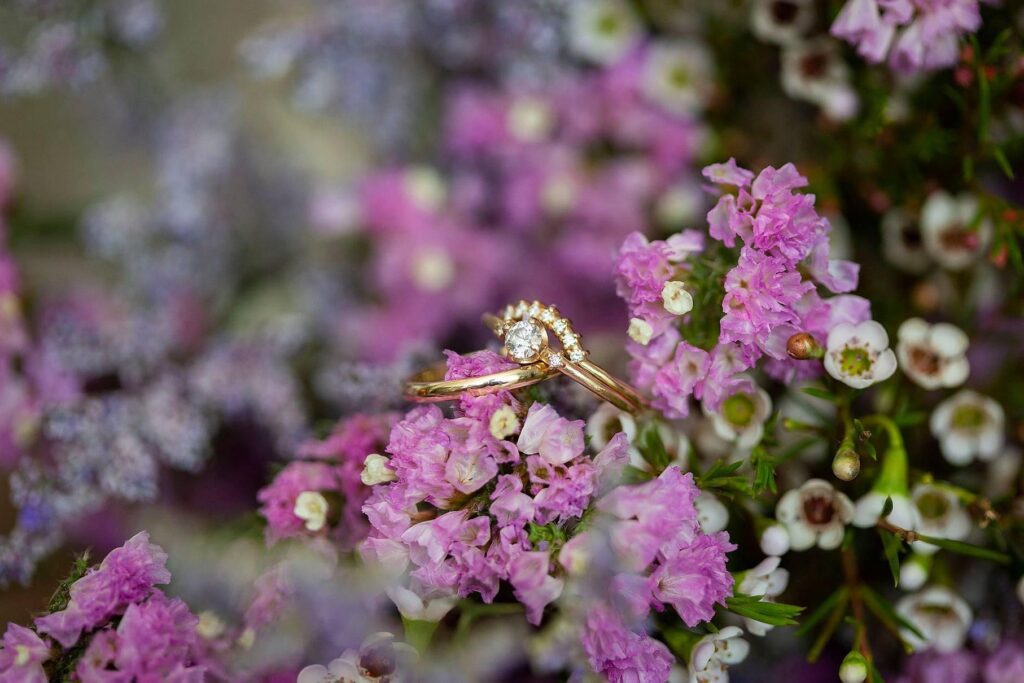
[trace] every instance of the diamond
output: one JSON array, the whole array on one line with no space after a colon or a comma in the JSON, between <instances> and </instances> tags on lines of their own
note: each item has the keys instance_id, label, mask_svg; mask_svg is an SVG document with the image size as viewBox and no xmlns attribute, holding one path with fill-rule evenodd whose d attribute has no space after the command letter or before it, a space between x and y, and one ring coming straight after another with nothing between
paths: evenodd
<instances>
[{"instance_id":1,"label":"diamond","mask_svg":"<svg viewBox=\"0 0 1024 683\"><path fill-rule=\"evenodd\" d=\"M532 318L536 318L540 315L541 311L541 307L539 303L535 302L530 305L528 312L528 316Z\"/></svg>"},{"instance_id":2,"label":"diamond","mask_svg":"<svg viewBox=\"0 0 1024 683\"><path fill-rule=\"evenodd\" d=\"M561 367L565 363L564 359L562 355L558 353L552 353L549 357L547 361L549 366L555 368Z\"/></svg>"},{"instance_id":3,"label":"diamond","mask_svg":"<svg viewBox=\"0 0 1024 683\"><path fill-rule=\"evenodd\" d=\"M553 323L552 327L556 333L561 334L568 328L568 321L564 319L558 319Z\"/></svg>"},{"instance_id":4,"label":"diamond","mask_svg":"<svg viewBox=\"0 0 1024 683\"><path fill-rule=\"evenodd\" d=\"M520 318L525 317L528 309L528 304L524 301L520 301L517 306L515 310L516 316Z\"/></svg>"},{"instance_id":5,"label":"diamond","mask_svg":"<svg viewBox=\"0 0 1024 683\"><path fill-rule=\"evenodd\" d=\"M545 323L550 324L555 320L555 316L554 312L550 309L546 309L540 313L540 320Z\"/></svg>"},{"instance_id":6,"label":"diamond","mask_svg":"<svg viewBox=\"0 0 1024 683\"><path fill-rule=\"evenodd\" d=\"M505 347L511 359L521 363L534 361L545 345L545 337L543 329L537 325L527 320L514 323L509 329L505 338Z\"/></svg>"},{"instance_id":7,"label":"diamond","mask_svg":"<svg viewBox=\"0 0 1024 683\"><path fill-rule=\"evenodd\" d=\"M572 349L569 353L569 357L571 361L575 363L579 363L585 360L586 354L583 350L579 349Z\"/></svg>"}]
</instances>

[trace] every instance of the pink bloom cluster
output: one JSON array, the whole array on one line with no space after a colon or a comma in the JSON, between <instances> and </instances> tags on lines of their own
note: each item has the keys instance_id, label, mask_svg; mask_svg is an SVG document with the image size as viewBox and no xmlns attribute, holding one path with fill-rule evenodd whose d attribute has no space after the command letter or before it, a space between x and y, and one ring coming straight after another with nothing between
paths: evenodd
<instances>
[{"instance_id":1,"label":"pink bloom cluster","mask_svg":"<svg viewBox=\"0 0 1024 683\"><path fill-rule=\"evenodd\" d=\"M454 87L445 103L443 171L414 166L389 169L366 178L349 198L327 192L317 200L312 213L323 230L350 232L355 225L370 240L368 266L376 302L347 313L344 335L355 335L365 354L387 359L413 340L445 338L454 322L471 319L528 283L538 298L555 298L570 310L599 311L606 307L585 304L613 299L606 278L616 247L629 232L647 230L664 197L676 197L675 205L695 214L703 203L692 161L706 133L694 113L670 112L645 94L645 50L639 50L600 71L574 72L544 86L492 88L469 84ZM567 272L584 282L567 292L564 283Z\"/></svg>"},{"instance_id":2,"label":"pink bloom cluster","mask_svg":"<svg viewBox=\"0 0 1024 683\"><path fill-rule=\"evenodd\" d=\"M260 513L267 521L266 536L269 543L292 537L328 537L343 547L351 547L365 536L368 528L360 509L370 492L360 478L367 455L381 450L396 416L387 413L379 415L356 414L341 421L326 439L309 441L300 445L297 454L299 459L288 464L276 475L273 481L259 492ZM303 520L295 514L296 500L305 492L319 493L335 506L330 518L333 522L316 531L308 531Z\"/></svg>"},{"instance_id":3,"label":"pink bloom cluster","mask_svg":"<svg viewBox=\"0 0 1024 683\"><path fill-rule=\"evenodd\" d=\"M831 27L831 34L856 46L859 53L870 62L879 63L887 59L892 69L901 73L912 73L943 68L955 64L959 50L959 39L964 35L976 32L982 24L979 0L848 0Z\"/></svg>"},{"instance_id":4,"label":"pink bloom cluster","mask_svg":"<svg viewBox=\"0 0 1024 683\"><path fill-rule=\"evenodd\" d=\"M616 487L596 503L601 517L593 528L574 537L563 549L559 560L568 568L610 565L594 558L610 555L611 576L597 582L611 589L598 592L587 612L583 632L583 645L593 669L611 680L664 680L673 660L666 647L645 635L642 624L652 609L659 611L671 605L685 624L692 627L713 617L715 604L721 604L732 594L733 578L726 568L726 554L734 548L725 532L706 534L701 531L694 502L699 493L690 474L683 475L676 467L669 467L656 479L639 485Z\"/></svg>"},{"instance_id":5,"label":"pink bloom cluster","mask_svg":"<svg viewBox=\"0 0 1024 683\"><path fill-rule=\"evenodd\" d=\"M628 302L631 314L649 323L654 334L647 344L631 343L631 371L635 382L653 396L653 405L671 418L687 416L691 395L715 410L732 392L747 390L749 382L740 375L764 357L769 374L789 380L798 372L814 372L813 366L794 362L786 355L786 341L796 332L808 332L823 344L830 329L841 322L857 323L870 317L870 304L861 297L846 295L822 298L819 288L839 294L856 288L859 267L851 262L829 259L829 222L814 210L815 196L795 191L808 183L792 164L763 170L757 175L739 167L731 160L704 168L704 175L714 183L733 190L723 194L707 215L710 237L738 252L736 265L725 275L718 341L711 349L699 348L683 340L674 324L679 319L663 306L662 290L670 280L679 280L696 291L718 284L689 280L693 259L704 253L702 234L688 230L662 241L649 242L639 234L630 235L622 246L616 266L618 293Z\"/></svg>"},{"instance_id":6,"label":"pink bloom cluster","mask_svg":"<svg viewBox=\"0 0 1024 683\"><path fill-rule=\"evenodd\" d=\"M83 634L90 634L85 650L75 669L76 679L88 683L95 681L164 680L184 683L203 680L207 669L196 629L199 620L180 599L167 597L155 586L169 582L170 574L165 566L167 555L160 547L150 543L147 532L141 532L104 558L102 562L70 587L70 599L65 609L35 619L35 632L15 624L9 625L0 650L0 681L39 682L48 680L42 665L54 656L54 647L43 638L47 636L65 649L80 644Z\"/></svg>"}]
</instances>

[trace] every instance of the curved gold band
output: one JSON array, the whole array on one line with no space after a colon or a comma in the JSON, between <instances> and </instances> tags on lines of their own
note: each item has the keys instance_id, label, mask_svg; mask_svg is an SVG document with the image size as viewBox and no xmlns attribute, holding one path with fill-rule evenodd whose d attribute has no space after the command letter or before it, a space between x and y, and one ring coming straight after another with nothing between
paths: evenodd
<instances>
[{"instance_id":1,"label":"curved gold band","mask_svg":"<svg viewBox=\"0 0 1024 683\"><path fill-rule=\"evenodd\" d=\"M440 363L408 379L405 385L405 397L413 402L433 402L454 400L464 393L473 396L477 396L525 387L542 381L558 374L558 370L541 363L520 366L512 369L480 376L453 380L444 380L446 364Z\"/></svg>"}]
</instances>

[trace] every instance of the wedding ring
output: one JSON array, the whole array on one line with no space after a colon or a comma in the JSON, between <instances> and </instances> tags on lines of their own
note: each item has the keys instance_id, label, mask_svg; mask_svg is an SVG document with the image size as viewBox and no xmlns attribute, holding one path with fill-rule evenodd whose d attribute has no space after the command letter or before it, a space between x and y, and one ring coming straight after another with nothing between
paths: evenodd
<instances>
[{"instance_id":1,"label":"wedding ring","mask_svg":"<svg viewBox=\"0 0 1024 683\"><path fill-rule=\"evenodd\" d=\"M559 371L539 362L481 376L449 380L445 380L446 364L440 363L410 378L405 385L405 397L415 402L432 402L453 400L464 394L477 396L520 388L531 385L557 375Z\"/></svg>"}]
</instances>

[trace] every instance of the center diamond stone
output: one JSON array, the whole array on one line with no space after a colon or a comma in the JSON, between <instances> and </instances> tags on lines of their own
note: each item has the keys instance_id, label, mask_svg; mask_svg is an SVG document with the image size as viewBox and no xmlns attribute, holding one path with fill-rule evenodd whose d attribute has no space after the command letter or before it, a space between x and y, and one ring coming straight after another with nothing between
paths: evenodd
<instances>
[{"instance_id":1,"label":"center diamond stone","mask_svg":"<svg viewBox=\"0 0 1024 683\"><path fill-rule=\"evenodd\" d=\"M521 363L531 362L537 358L544 346L545 336L542 327L528 320L517 322L510 327L505 337L505 347L511 359Z\"/></svg>"}]
</instances>

